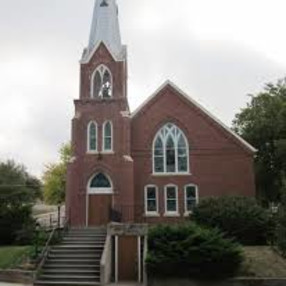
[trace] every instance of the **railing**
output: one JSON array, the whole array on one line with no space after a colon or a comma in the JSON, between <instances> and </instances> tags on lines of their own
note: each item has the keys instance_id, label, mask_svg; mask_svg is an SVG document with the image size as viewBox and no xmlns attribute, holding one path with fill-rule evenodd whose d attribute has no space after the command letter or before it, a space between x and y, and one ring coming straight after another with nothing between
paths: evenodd
<instances>
[{"instance_id":1,"label":"railing","mask_svg":"<svg viewBox=\"0 0 286 286\"><path fill-rule=\"evenodd\" d=\"M64 210L58 210L58 211L45 214L37 215L35 218L38 224L46 229L52 230L52 229L56 227L61 228L64 226L65 220L65 215Z\"/></svg>"},{"instance_id":2,"label":"railing","mask_svg":"<svg viewBox=\"0 0 286 286\"><path fill-rule=\"evenodd\" d=\"M53 228L43 249L40 255L37 260L38 260L37 267L34 278L36 278L38 275L47 257L51 242L53 241L55 234L57 230L56 226L55 228Z\"/></svg>"},{"instance_id":3,"label":"railing","mask_svg":"<svg viewBox=\"0 0 286 286\"><path fill-rule=\"evenodd\" d=\"M55 240L60 240L63 235L63 233L67 232L68 228L68 219L65 219L61 227L57 223L57 225L53 227L46 242L44 247L41 252L41 253L37 259L37 266L35 274L34 279L36 279L40 272L46 260L51 246Z\"/></svg>"}]
</instances>

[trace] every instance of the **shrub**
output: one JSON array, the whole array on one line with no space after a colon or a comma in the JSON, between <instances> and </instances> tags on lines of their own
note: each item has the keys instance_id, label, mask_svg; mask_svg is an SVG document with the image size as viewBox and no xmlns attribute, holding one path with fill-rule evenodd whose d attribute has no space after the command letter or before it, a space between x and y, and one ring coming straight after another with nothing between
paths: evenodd
<instances>
[{"instance_id":1,"label":"shrub","mask_svg":"<svg viewBox=\"0 0 286 286\"><path fill-rule=\"evenodd\" d=\"M265 245L271 237L274 225L269 212L258 204L254 198L240 197L219 197L217 198L211 198L203 199L197 207L195 208L191 219L202 225L210 227L217 227L226 234L226 236L235 238L239 242L245 245Z\"/></svg>"},{"instance_id":2,"label":"shrub","mask_svg":"<svg viewBox=\"0 0 286 286\"><path fill-rule=\"evenodd\" d=\"M146 260L148 275L155 277L200 277L202 274L204 278L212 277L221 277L233 275L238 269L243 259L241 248L238 244L229 239L225 239L221 233L216 229L208 229L192 223L180 225L163 225L154 227L149 230L148 239L148 254Z\"/></svg>"},{"instance_id":3,"label":"shrub","mask_svg":"<svg viewBox=\"0 0 286 286\"><path fill-rule=\"evenodd\" d=\"M284 180L283 183L283 188L281 192L281 202L279 208L278 214L276 235L277 245L279 249L284 257L286 256L286 180Z\"/></svg>"},{"instance_id":4,"label":"shrub","mask_svg":"<svg viewBox=\"0 0 286 286\"><path fill-rule=\"evenodd\" d=\"M19 165L12 161L8 161L4 163L0 162L0 240L0 244L10 244L17 243L26 244L30 242L35 223L32 217L32 206L36 199L40 196L41 188L40 181L28 174L24 166Z\"/></svg>"}]
</instances>

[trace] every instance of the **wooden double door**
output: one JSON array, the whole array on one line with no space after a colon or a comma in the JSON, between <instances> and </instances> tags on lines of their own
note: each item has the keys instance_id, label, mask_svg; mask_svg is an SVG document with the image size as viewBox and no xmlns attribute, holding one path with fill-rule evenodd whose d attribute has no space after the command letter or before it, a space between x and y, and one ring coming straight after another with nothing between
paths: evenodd
<instances>
[{"instance_id":1,"label":"wooden double door","mask_svg":"<svg viewBox=\"0 0 286 286\"><path fill-rule=\"evenodd\" d=\"M112 195L97 195L92 194L88 195L88 212L87 210L88 218L88 226L96 226L105 225L109 223L110 221L110 212L112 205Z\"/></svg>"}]
</instances>

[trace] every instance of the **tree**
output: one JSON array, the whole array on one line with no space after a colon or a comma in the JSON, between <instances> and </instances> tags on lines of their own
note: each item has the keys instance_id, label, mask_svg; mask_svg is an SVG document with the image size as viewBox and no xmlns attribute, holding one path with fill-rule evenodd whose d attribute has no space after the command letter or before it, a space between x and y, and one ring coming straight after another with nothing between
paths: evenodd
<instances>
[{"instance_id":1,"label":"tree","mask_svg":"<svg viewBox=\"0 0 286 286\"><path fill-rule=\"evenodd\" d=\"M64 202L65 198L66 175L68 162L70 161L72 152L70 144L64 144L61 148L59 152L60 155L60 159L59 163L54 163L46 165L46 169L44 172L43 178L44 186L44 199L47 204L60 204Z\"/></svg>"},{"instance_id":2,"label":"tree","mask_svg":"<svg viewBox=\"0 0 286 286\"><path fill-rule=\"evenodd\" d=\"M28 174L25 167L22 165L17 164L13 161L8 161L0 163L0 234L1 232L0 241L1 244L10 244L16 242L24 243L32 237L31 231L28 232L27 229L31 230L30 226L34 227L34 221L32 217L32 206L36 200L41 196L41 184L38 179Z\"/></svg>"},{"instance_id":3,"label":"tree","mask_svg":"<svg viewBox=\"0 0 286 286\"><path fill-rule=\"evenodd\" d=\"M257 192L259 198L263 201L279 201L284 177L286 173L286 79L279 80L277 84L267 84L263 91L255 95L250 95L250 103L237 114L233 122L233 129L241 136L259 150L258 151L255 158L255 165Z\"/></svg>"}]
</instances>

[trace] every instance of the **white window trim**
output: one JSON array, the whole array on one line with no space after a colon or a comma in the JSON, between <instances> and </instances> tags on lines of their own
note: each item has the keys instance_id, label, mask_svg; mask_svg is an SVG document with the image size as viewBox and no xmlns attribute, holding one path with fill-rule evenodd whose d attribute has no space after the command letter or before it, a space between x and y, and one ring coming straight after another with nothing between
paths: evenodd
<instances>
[{"instance_id":1,"label":"white window trim","mask_svg":"<svg viewBox=\"0 0 286 286\"><path fill-rule=\"evenodd\" d=\"M191 175L190 168L189 144L187 138L182 130L176 125L170 122L168 122L162 126L156 134L153 140L152 149L152 175L157 176L170 176L187 175ZM173 134L170 135L174 138L175 146L175 163L176 171L174 172L167 172L166 169L166 150L165 145L166 147L166 142L164 142L163 138L161 138L163 142L163 164L164 172L156 172L155 169L155 144L156 140L160 134L161 130L168 124L171 124L178 128L185 140L187 146L186 147L187 155L186 153L187 161L187 171L183 172L182 171L178 171L178 151L177 142L175 139Z\"/></svg>"},{"instance_id":2,"label":"white window trim","mask_svg":"<svg viewBox=\"0 0 286 286\"><path fill-rule=\"evenodd\" d=\"M102 81L105 70L107 70L108 71L110 75L111 85L111 99L113 96L113 77L111 72L109 68L105 65L101 64L94 70L91 77L90 90L90 98L92 99L96 99L98 98L93 96L94 84L94 78L97 71L99 72ZM100 71L100 70L103 66L103 72ZM103 98L99 97L97 97L101 99Z\"/></svg>"},{"instance_id":3,"label":"white window trim","mask_svg":"<svg viewBox=\"0 0 286 286\"><path fill-rule=\"evenodd\" d=\"M95 194L93 195L100 194L113 194L112 188L88 188L88 193L91 194Z\"/></svg>"},{"instance_id":4,"label":"white window trim","mask_svg":"<svg viewBox=\"0 0 286 286\"><path fill-rule=\"evenodd\" d=\"M196 193L196 204L200 203L199 202L199 195L198 186L194 184L188 184L184 186L184 207L185 209L184 216L188 216L193 213L191 212L193 211L188 211L187 208L187 187L195 187Z\"/></svg>"},{"instance_id":5,"label":"white window trim","mask_svg":"<svg viewBox=\"0 0 286 286\"><path fill-rule=\"evenodd\" d=\"M88 123L87 132L87 153L92 154L97 154L98 152L98 126L96 122L97 121L91 121ZM91 150L90 147L90 128L91 124L94 124L96 129L96 148L95 150Z\"/></svg>"},{"instance_id":6,"label":"white window trim","mask_svg":"<svg viewBox=\"0 0 286 286\"><path fill-rule=\"evenodd\" d=\"M158 216L156 217L160 216L159 213L159 204L158 187L155 185L146 185L144 189L144 202L145 216L151 217L154 216ZM151 212L147 210L147 192L148 188L155 188L156 194L156 210L155 212Z\"/></svg>"},{"instance_id":7,"label":"white window trim","mask_svg":"<svg viewBox=\"0 0 286 286\"><path fill-rule=\"evenodd\" d=\"M179 214L179 210L178 193L178 186L173 184L169 184L164 187L164 203L165 211L164 216L173 217L177 217L181 214ZM170 186L171 187L175 188L176 194L176 211L168 211L167 208L167 190Z\"/></svg>"},{"instance_id":8,"label":"white window trim","mask_svg":"<svg viewBox=\"0 0 286 286\"><path fill-rule=\"evenodd\" d=\"M113 125L112 121L108 120L104 122L102 132L102 152L106 154L114 154L113 145ZM111 127L111 148L110 150L106 150L105 147L105 127L107 123L110 123Z\"/></svg>"}]
</instances>

